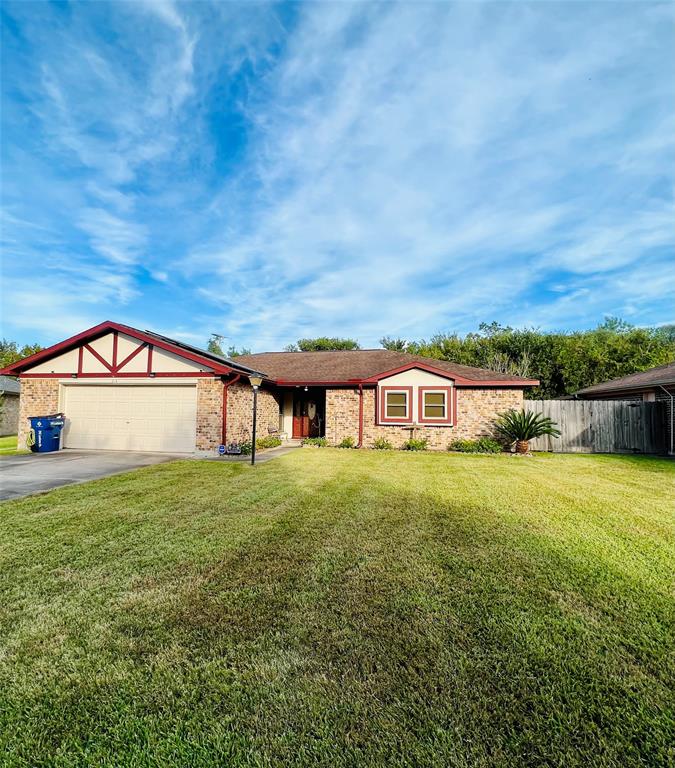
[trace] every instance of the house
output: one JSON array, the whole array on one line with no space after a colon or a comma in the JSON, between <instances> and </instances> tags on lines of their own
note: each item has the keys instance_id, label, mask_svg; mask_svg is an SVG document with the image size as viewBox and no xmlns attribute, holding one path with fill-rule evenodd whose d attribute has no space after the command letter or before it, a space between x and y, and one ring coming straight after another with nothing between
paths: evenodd
<instances>
[{"instance_id":1,"label":"house","mask_svg":"<svg viewBox=\"0 0 675 768\"><path fill-rule=\"evenodd\" d=\"M0 374L0 402L2 403L0 413L0 436L4 436L17 434L19 419L20 384L17 380Z\"/></svg>"},{"instance_id":2,"label":"house","mask_svg":"<svg viewBox=\"0 0 675 768\"><path fill-rule=\"evenodd\" d=\"M62 441L65 448L179 452L213 451L221 444L251 439L253 391L248 376L263 377L257 400L257 435L279 433L286 438L325 437L331 445L351 436L357 445L367 447L382 436L398 447L411 436L428 439L430 448L443 450L454 438L476 438L490 433L492 421L499 412L522 406L524 390L539 382L490 371L383 349L321 352L271 352L226 359L158 334L107 321L7 367L1 372L21 379L19 445L25 444L29 417L63 411L67 419Z\"/></svg>"},{"instance_id":3,"label":"house","mask_svg":"<svg viewBox=\"0 0 675 768\"><path fill-rule=\"evenodd\" d=\"M670 454L674 454L674 436L675 430L673 422L675 415L673 400L675 396L675 361L636 373L580 389L575 396L581 399L607 399L651 402L666 401L666 431Z\"/></svg>"}]
</instances>

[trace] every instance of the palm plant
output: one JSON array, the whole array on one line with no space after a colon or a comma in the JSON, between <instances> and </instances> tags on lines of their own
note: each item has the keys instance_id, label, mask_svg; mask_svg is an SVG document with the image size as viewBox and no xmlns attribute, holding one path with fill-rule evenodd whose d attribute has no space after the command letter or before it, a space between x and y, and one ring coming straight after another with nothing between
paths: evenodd
<instances>
[{"instance_id":1,"label":"palm plant","mask_svg":"<svg viewBox=\"0 0 675 768\"><path fill-rule=\"evenodd\" d=\"M557 437L561 434L557 428L557 424L548 417L530 411L510 409L498 416L494 423L496 434L511 444L516 443L516 452L522 454L528 453L530 440L546 435Z\"/></svg>"}]
</instances>

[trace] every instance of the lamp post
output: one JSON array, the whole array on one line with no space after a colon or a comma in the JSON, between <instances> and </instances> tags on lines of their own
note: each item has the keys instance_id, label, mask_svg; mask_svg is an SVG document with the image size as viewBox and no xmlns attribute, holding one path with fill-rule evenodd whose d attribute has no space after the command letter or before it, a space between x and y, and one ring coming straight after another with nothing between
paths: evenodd
<instances>
[{"instance_id":1,"label":"lamp post","mask_svg":"<svg viewBox=\"0 0 675 768\"><path fill-rule=\"evenodd\" d=\"M251 460L251 464L255 465L256 439L257 405L257 393L262 381L262 377L257 375L252 375L248 377L253 390L253 403L252 426L252 437Z\"/></svg>"}]
</instances>

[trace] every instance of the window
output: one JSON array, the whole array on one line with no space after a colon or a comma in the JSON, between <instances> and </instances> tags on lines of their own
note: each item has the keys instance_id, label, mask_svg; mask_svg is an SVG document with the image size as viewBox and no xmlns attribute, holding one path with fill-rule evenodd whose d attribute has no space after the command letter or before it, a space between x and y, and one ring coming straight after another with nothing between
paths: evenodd
<instances>
[{"instance_id":1,"label":"window","mask_svg":"<svg viewBox=\"0 0 675 768\"><path fill-rule=\"evenodd\" d=\"M407 424L412 422L413 411L412 404L413 388L408 386L379 387L378 423L385 424Z\"/></svg>"},{"instance_id":2,"label":"window","mask_svg":"<svg viewBox=\"0 0 675 768\"><path fill-rule=\"evenodd\" d=\"M424 392L424 419L443 419L446 415L446 396L444 392Z\"/></svg>"},{"instance_id":3,"label":"window","mask_svg":"<svg viewBox=\"0 0 675 768\"><path fill-rule=\"evenodd\" d=\"M386 392L386 405L385 414L387 419L406 418L408 409L407 396L407 392Z\"/></svg>"},{"instance_id":4,"label":"window","mask_svg":"<svg viewBox=\"0 0 675 768\"><path fill-rule=\"evenodd\" d=\"M452 394L452 387L420 387L418 405L419 421L422 423L451 424Z\"/></svg>"}]
</instances>

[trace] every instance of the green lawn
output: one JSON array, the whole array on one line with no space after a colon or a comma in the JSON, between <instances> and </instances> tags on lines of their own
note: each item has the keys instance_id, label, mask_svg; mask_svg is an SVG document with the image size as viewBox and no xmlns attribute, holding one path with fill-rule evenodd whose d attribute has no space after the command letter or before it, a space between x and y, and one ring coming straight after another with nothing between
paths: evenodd
<instances>
[{"instance_id":1,"label":"green lawn","mask_svg":"<svg viewBox=\"0 0 675 768\"><path fill-rule=\"evenodd\" d=\"M520 458L303 449L254 468L244 464L186 460L0 505L0 763L4 766L453 766L664 766L675 760L673 567L674 545L673 461L628 457L541 456Z\"/></svg>"},{"instance_id":2,"label":"green lawn","mask_svg":"<svg viewBox=\"0 0 675 768\"><path fill-rule=\"evenodd\" d=\"M14 455L18 453L26 453L29 451L23 450L17 450L17 435L6 436L0 437L0 456L5 455Z\"/></svg>"}]
</instances>

